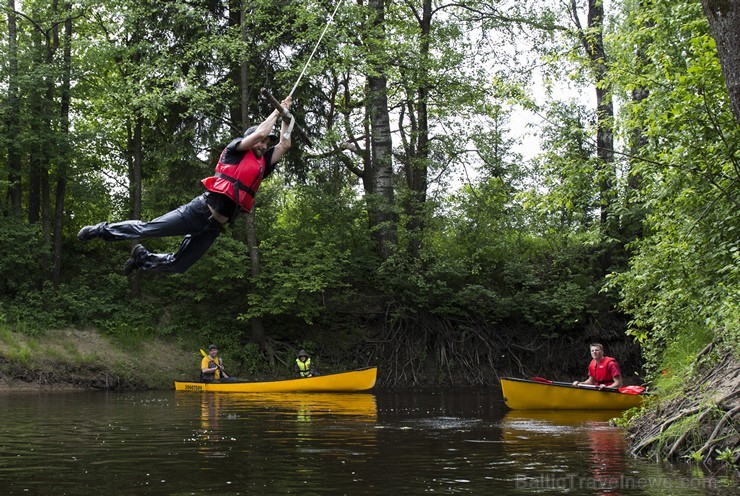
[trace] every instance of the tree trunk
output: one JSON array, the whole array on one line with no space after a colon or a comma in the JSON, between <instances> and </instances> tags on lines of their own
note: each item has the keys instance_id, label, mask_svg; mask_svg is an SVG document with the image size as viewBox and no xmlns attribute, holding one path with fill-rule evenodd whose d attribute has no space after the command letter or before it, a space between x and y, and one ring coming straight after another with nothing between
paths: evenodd
<instances>
[{"instance_id":1,"label":"tree trunk","mask_svg":"<svg viewBox=\"0 0 740 496\"><path fill-rule=\"evenodd\" d=\"M28 196L27 207L29 223L37 223L41 220L42 200L42 176L41 172L44 163L47 159L46 150L43 143L37 139L29 140L28 151L29 172L28 177ZM30 132L33 137L43 136L48 132L44 127L45 103L39 86L35 86L30 90L28 98L30 112ZM34 63L42 65L44 60L40 57L34 54Z\"/></svg>"},{"instance_id":2,"label":"tree trunk","mask_svg":"<svg viewBox=\"0 0 740 496\"><path fill-rule=\"evenodd\" d=\"M256 227L256 204L246 217L247 239L247 246L250 262L250 277L248 285L248 294L253 296L256 292L256 280L260 273L261 266ZM245 58L241 63L238 71L234 71L239 81L240 95L241 127L240 132L244 132L249 126L250 82L249 61ZM249 341L259 345L260 349L267 351L267 340L263 321L261 317L252 317L250 321L251 329L251 336ZM243 42L247 43L249 39L249 33L247 27L247 17L246 13L247 5L246 0L242 2L238 12L242 12L240 17L241 37Z\"/></svg>"},{"instance_id":3,"label":"tree trunk","mask_svg":"<svg viewBox=\"0 0 740 496\"><path fill-rule=\"evenodd\" d=\"M410 193L406 207L406 212L409 218L407 226L410 238L409 254L414 259L419 259L422 243L425 223L424 218L424 206L427 198L428 178L428 166L430 158L428 108L429 82L432 80L427 72L429 68L431 24L433 12L431 0L424 0L420 20L420 54L422 75L420 79L416 93L416 117L412 121L412 136L406 159L405 170L406 180ZM413 107L409 104L409 114L413 113Z\"/></svg>"},{"instance_id":4,"label":"tree trunk","mask_svg":"<svg viewBox=\"0 0 740 496\"><path fill-rule=\"evenodd\" d=\"M141 219L142 210L143 174L143 118L139 115L135 116L129 132L127 147L128 147L128 154L132 159L129 164L129 193L131 214L130 218L136 220ZM137 298L141 297L141 271L135 271L130 284L132 296ZM132 248L138 242L134 239L131 243Z\"/></svg>"},{"instance_id":5,"label":"tree trunk","mask_svg":"<svg viewBox=\"0 0 740 496\"><path fill-rule=\"evenodd\" d=\"M10 202L9 209L14 215L18 216L22 215L22 166L18 140L20 132L20 100L17 80L18 76L17 41L17 17L15 13L15 0L8 0L8 82L8 109L6 121L7 131L7 150L9 193Z\"/></svg>"},{"instance_id":6,"label":"tree trunk","mask_svg":"<svg viewBox=\"0 0 740 496\"><path fill-rule=\"evenodd\" d=\"M49 146L47 139L41 146L42 152L40 159L38 172L40 176L41 188L41 216L45 246L53 253L52 238L53 221L51 195L50 166L52 162L52 157L58 157L55 140L52 140L53 146ZM58 26L56 23L50 31L45 32L45 60L44 65L48 73L45 77L46 94L43 103L43 132L42 136L50 136L54 131L54 125L52 115L52 110L55 106L55 95L56 83L54 77L54 57L59 47ZM44 266L49 268L48 275L51 279L53 272L53 264L46 260ZM58 0L52 0L52 11L54 15L58 14Z\"/></svg>"},{"instance_id":7,"label":"tree trunk","mask_svg":"<svg viewBox=\"0 0 740 496\"><path fill-rule=\"evenodd\" d=\"M600 167L599 176L600 211L600 224L608 231L609 214L614 200L613 188L614 184L613 121L614 116L611 85L608 84L607 73L606 56L603 39L604 8L602 0L588 0L588 28L589 34L585 34L586 43L585 47L590 57L595 75L595 82L597 101L597 155Z\"/></svg>"},{"instance_id":8,"label":"tree trunk","mask_svg":"<svg viewBox=\"0 0 740 496\"><path fill-rule=\"evenodd\" d=\"M250 79L249 66L250 68L248 57L241 60L239 71L231 71L233 84L240 90L239 100L240 104L239 106L234 105L230 106L231 118L231 124L233 128L241 134L249 127ZM246 13L248 6L247 0L230 0L229 19L229 26L234 27L239 26L240 30L241 40L246 44L249 38L249 33Z\"/></svg>"},{"instance_id":9,"label":"tree trunk","mask_svg":"<svg viewBox=\"0 0 740 496\"><path fill-rule=\"evenodd\" d=\"M368 78L368 92L367 105L370 124L370 140L373 194L366 197L370 214L371 230L375 235L378 252L382 260L388 259L394 251L397 243L396 234L396 217L393 210L394 204L392 146L388 105L388 95L386 69L385 65L377 62L372 73ZM385 11L385 0L370 0L368 4L373 18L371 24L377 46L385 45L384 17Z\"/></svg>"},{"instance_id":10,"label":"tree trunk","mask_svg":"<svg viewBox=\"0 0 740 496\"><path fill-rule=\"evenodd\" d=\"M247 215L247 243L249 252L251 272L249 287L248 291L250 295L255 294L255 282L260 273L261 268L260 263L260 257L256 232L256 207ZM251 337L250 341L259 345L260 349L266 349L267 341L263 321L261 317L251 317Z\"/></svg>"},{"instance_id":11,"label":"tree trunk","mask_svg":"<svg viewBox=\"0 0 740 496\"><path fill-rule=\"evenodd\" d=\"M63 146L58 156L59 161L57 167L57 182L55 200L52 282L57 287L60 281L63 238L64 207L67 181L67 164L70 156L68 146ZM69 119L71 95L70 83L71 79L71 62L72 20L69 16L71 11L71 3L65 2L65 9L67 17L65 21L63 56L63 70L61 94L60 132L67 142L69 141Z\"/></svg>"},{"instance_id":12,"label":"tree trunk","mask_svg":"<svg viewBox=\"0 0 740 496\"><path fill-rule=\"evenodd\" d=\"M625 198L625 214L620 217L620 239L624 245L643 236L643 223L645 216L644 207L639 197L643 181L642 175L635 171L635 164L642 153L648 142L644 126L640 126L629 130L629 148L631 157L627 174L627 178ZM642 45L636 46L635 59L637 66L643 66L649 64L644 50L649 46L651 40L645 40ZM631 102L637 106L649 96L649 91L646 87L640 86L633 89L631 93ZM653 0L643 0L638 7L646 9L652 7ZM651 28L655 24L651 21L646 21Z\"/></svg>"},{"instance_id":13,"label":"tree trunk","mask_svg":"<svg viewBox=\"0 0 740 496\"><path fill-rule=\"evenodd\" d=\"M740 0L701 0L702 6L709 23L712 34L716 42L718 53L735 118L740 124Z\"/></svg>"}]
</instances>

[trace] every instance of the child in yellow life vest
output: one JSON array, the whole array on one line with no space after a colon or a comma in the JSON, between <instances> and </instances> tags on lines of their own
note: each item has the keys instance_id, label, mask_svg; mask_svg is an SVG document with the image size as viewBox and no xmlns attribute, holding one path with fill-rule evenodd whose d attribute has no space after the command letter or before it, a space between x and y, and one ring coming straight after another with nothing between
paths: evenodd
<instances>
[{"instance_id":1,"label":"child in yellow life vest","mask_svg":"<svg viewBox=\"0 0 740 496\"><path fill-rule=\"evenodd\" d=\"M310 377L319 375L316 370L309 357L305 350L300 350L296 359L294 369L300 377Z\"/></svg>"}]
</instances>

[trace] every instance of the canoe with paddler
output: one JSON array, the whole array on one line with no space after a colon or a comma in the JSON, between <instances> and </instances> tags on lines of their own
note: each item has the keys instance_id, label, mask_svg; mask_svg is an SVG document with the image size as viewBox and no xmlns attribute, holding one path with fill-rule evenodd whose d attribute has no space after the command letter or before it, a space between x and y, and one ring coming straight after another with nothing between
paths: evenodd
<instances>
[{"instance_id":1,"label":"canoe with paddler","mask_svg":"<svg viewBox=\"0 0 740 496\"><path fill-rule=\"evenodd\" d=\"M175 381L175 391L255 393L300 392L329 392L333 393L366 391L372 389L375 385L377 377L377 367L369 367L351 371L294 379L289 379L273 381L255 381L251 382L243 381L226 383L216 382L195 382Z\"/></svg>"},{"instance_id":2,"label":"canoe with paddler","mask_svg":"<svg viewBox=\"0 0 740 496\"><path fill-rule=\"evenodd\" d=\"M515 410L624 410L641 405L647 396L644 394L645 388L641 386L627 386L615 388L586 385L577 385L567 382L558 382L536 377L529 379L505 377L500 379L504 401L509 408Z\"/></svg>"}]
</instances>

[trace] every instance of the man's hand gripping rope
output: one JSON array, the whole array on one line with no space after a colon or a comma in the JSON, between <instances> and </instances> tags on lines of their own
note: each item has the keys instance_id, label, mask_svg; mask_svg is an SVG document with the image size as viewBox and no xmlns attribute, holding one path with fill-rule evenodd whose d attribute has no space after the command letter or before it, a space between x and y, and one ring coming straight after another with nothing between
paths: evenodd
<instances>
[{"instance_id":1,"label":"man's hand gripping rope","mask_svg":"<svg viewBox=\"0 0 740 496\"><path fill-rule=\"evenodd\" d=\"M270 93L267 89L263 88L261 90L261 94L270 101L274 108L278 110L283 120L290 123L289 125L286 138L291 138L289 137L294 128L302 138L307 142L309 146L313 146L303 129L296 123L295 118L289 111L289 110L281 105Z\"/></svg>"}]
</instances>

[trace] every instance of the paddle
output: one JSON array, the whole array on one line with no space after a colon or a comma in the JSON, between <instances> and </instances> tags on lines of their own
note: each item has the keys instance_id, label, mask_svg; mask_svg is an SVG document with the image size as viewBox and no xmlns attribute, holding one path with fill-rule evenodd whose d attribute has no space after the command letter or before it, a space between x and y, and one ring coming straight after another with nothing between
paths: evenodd
<instances>
[{"instance_id":1,"label":"paddle","mask_svg":"<svg viewBox=\"0 0 740 496\"><path fill-rule=\"evenodd\" d=\"M646 388L642 386L625 386L617 388L606 387L600 388L599 386L582 384L575 386L571 383L563 382L556 382L540 377L531 377L530 380L541 383L546 384L562 385L566 386L587 388L594 389L612 391L617 391L623 394L635 394L633 395L641 394Z\"/></svg>"},{"instance_id":2,"label":"paddle","mask_svg":"<svg viewBox=\"0 0 740 496\"><path fill-rule=\"evenodd\" d=\"M216 361L212 359L208 353L202 349L200 349L201 354L205 357L211 359L211 360L217 368L219 368L225 378L228 378L229 376L226 372L224 368Z\"/></svg>"}]
</instances>

